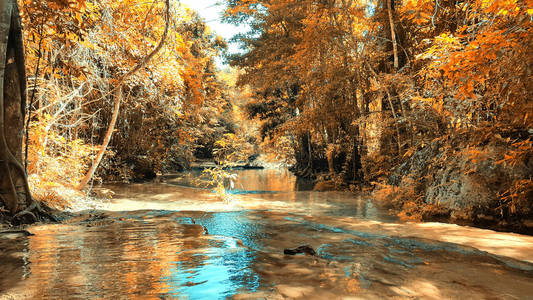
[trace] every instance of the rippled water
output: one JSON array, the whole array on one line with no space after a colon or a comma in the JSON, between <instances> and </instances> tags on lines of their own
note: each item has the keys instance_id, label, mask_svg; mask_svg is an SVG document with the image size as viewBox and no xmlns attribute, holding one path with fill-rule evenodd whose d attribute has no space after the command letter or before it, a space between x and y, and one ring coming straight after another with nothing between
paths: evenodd
<instances>
[{"instance_id":1,"label":"rippled water","mask_svg":"<svg viewBox=\"0 0 533 300\"><path fill-rule=\"evenodd\" d=\"M185 187L189 179L178 176L168 176L164 182L109 186L117 193L104 211L86 212L61 224L32 226L28 230L35 235L0 234L0 298L29 299L112 299L116 298L161 299L288 298L317 299L359 297L364 299L403 298L444 299L533 299L533 237L438 223L411 224L399 222L373 206L365 197L355 197L349 193L298 191L296 179L285 170L238 170L239 180L233 201L228 204L222 202L208 189ZM316 255L284 255L282 250L307 245L316 250Z\"/></svg>"}]
</instances>

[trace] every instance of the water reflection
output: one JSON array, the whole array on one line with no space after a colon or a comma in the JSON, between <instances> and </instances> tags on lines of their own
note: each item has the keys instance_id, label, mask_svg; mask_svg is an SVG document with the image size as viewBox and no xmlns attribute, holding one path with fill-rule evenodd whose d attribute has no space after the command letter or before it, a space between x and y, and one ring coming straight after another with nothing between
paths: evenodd
<instances>
[{"instance_id":1,"label":"water reflection","mask_svg":"<svg viewBox=\"0 0 533 300\"><path fill-rule=\"evenodd\" d=\"M120 295L128 295L138 297L184 297L196 299L207 297L216 298L230 297L239 291L253 292L259 285L259 279L249 266L255 258L255 253L243 245L235 236L257 236L253 226L248 226L243 219L233 215L210 215L186 217L163 210L160 214L143 212L118 214L101 221L95 220L77 225L47 225L33 228L35 235L28 239L29 257L31 264L31 276L24 281L25 293L23 297L35 299L48 298L111 298ZM225 235L204 235L204 225L215 233L220 227ZM179 224L176 220L200 220L206 225L192 224ZM2 255L2 262L7 263L8 259ZM258 245L254 242L244 241L251 245ZM247 232L250 228L255 232Z\"/></svg>"},{"instance_id":2,"label":"water reflection","mask_svg":"<svg viewBox=\"0 0 533 300\"><path fill-rule=\"evenodd\" d=\"M169 182L110 186L116 193L106 212L89 212L59 225L39 225L29 228L34 236L21 236L8 240L0 236L0 297L20 299L123 298L156 299L177 298L196 299L246 298L250 299L267 298L334 299L353 296L365 299L401 298L456 299L473 298L477 299L502 298L526 299L533 294L533 264L506 258L472 248L451 243L411 237L416 234L434 239L459 238L485 242L484 247L497 250L508 245L525 260L533 261L531 237L483 231L484 235L465 227L450 225L445 230L433 224L402 224L372 205L367 198L354 196L350 193L294 191L295 179L288 174L262 171L243 171L239 188L244 191L273 191L269 193L249 193L235 194L235 204L227 205L220 202L208 190L179 186L181 179L169 178ZM284 255L282 250L306 244L316 250L317 256Z\"/></svg>"},{"instance_id":3,"label":"water reflection","mask_svg":"<svg viewBox=\"0 0 533 300\"><path fill-rule=\"evenodd\" d=\"M371 202L369 198L355 195L349 192L318 192L297 190L297 178L285 169L265 169L261 170L233 170L238 175L234 189L228 191L234 201L229 206L220 201L210 189L194 187L199 171L183 174L166 176L163 182L153 182L140 184L116 185L108 185L116 193L111 202L107 204L106 209L116 211L122 211L140 209L171 210L190 210L211 211L272 210L294 212L310 215L346 216L390 222L398 220L386 211L377 209Z\"/></svg>"},{"instance_id":4,"label":"water reflection","mask_svg":"<svg viewBox=\"0 0 533 300\"><path fill-rule=\"evenodd\" d=\"M35 226L29 229L36 235L1 244L2 249L0 273L6 275L6 266L10 263L18 271L0 278L1 295L14 295L16 299L161 298L216 299L245 296L252 299L283 297L309 299L336 298L342 296L357 295L363 298L406 297L452 298L461 299L464 292L474 298L497 297L503 293L523 300L533 293L533 265L500 257L468 247L422 239L400 237L348 228L330 217L308 216L263 210L248 210L221 212L199 212L149 211L92 213L68 224ZM306 243L317 250L318 256L287 256L282 254L284 248L292 248ZM18 255L20 249L28 249L26 265ZM23 264L31 269L26 278L21 271Z\"/></svg>"},{"instance_id":5,"label":"water reflection","mask_svg":"<svg viewBox=\"0 0 533 300\"><path fill-rule=\"evenodd\" d=\"M186 295L194 299L218 299L230 297L235 294L237 289L243 291L254 292L259 286L259 276L249 267L256 256L256 251L250 248L258 248L261 232L261 228L248 219L245 211L198 215L193 219L195 223L203 226L208 233L216 239L210 241L211 247L200 253L194 251L187 253L194 259L187 259L176 262L176 266L171 271L171 275L164 280L175 287L167 295L177 296ZM191 266L190 261L201 260L201 264ZM183 286L176 285L177 282L185 283Z\"/></svg>"},{"instance_id":6,"label":"water reflection","mask_svg":"<svg viewBox=\"0 0 533 300\"><path fill-rule=\"evenodd\" d=\"M210 247L201 253L183 253L182 255L189 258L173 263L175 266L170 269L170 275L161 279L170 286L169 292L165 296L186 296L193 299L218 299L230 297L236 293L238 289L252 292L256 290L258 286L258 276L249 268L249 264L254 260L255 256L253 252L248 251L244 248L240 247L235 239L231 238L222 238L219 240L210 240Z\"/></svg>"},{"instance_id":7,"label":"water reflection","mask_svg":"<svg viewBox=\"0 0 533 300\"><path fill-rule=\"evenodd\" d=\"M231 170L227 172L237 175L233 189L242 193L245 191L253 193L262 192L276 192L305 191L312 190L313 186L313 182L309 180L298 178L285 168L272 169L248 170ZM211 178L204 178L202 181L200 177L203 171L194 170L180 174L163 176L166 183L183 186L196 187L213 188L206 182ZM226 183L227 190L231 190L229 182Z\"/></svg>"}]
</instances>

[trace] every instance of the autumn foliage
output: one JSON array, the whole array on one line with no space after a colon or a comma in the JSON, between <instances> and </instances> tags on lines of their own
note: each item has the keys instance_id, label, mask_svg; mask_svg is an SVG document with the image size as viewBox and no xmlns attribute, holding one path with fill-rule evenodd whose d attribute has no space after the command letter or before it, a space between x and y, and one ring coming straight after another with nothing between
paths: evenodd
<instances>
[{"instance_id":1,"label":"autumn foliage","mask_svg":"<svg viewBox=\"0 0 533 300\"><path fill-rule=\"evenodd\" d=\"M533 1L495 0L452 1L416 0L393 1L337 0L321 1L311 0L228 0L227 20L231 22L248 22L253 30L240 38L245 52L231 57L231 63L244 69L239 83L252 86L256 92L255 101L249 105L250 116L260 119L265 138L291 137L294 141L297 173L315 177L326 172L340 174L347 184L384 182L415 154L433 146L428 164L445 168L452 161L480 153L491 153L490 166L515 166L516 177L507 171L498 180L497 188L492 194L496 199L490 213L503 217L531 214L532 184L531 174L533 113L532 91L533 39ZM428 176L401 183L411 196L418 206L429 205L432 199L423 195L433 181L432 171L423 173Z\"/></svg>"},{"instance_id":2,"label":"autumn foliage","mask_svg":"<svg viewBox=\"0 0 533 300\"><path fill-rule=\"evenodd\" d=\"M183 169L187 167L198 143L214 143L226 130L223 113L228 110L227 84L217 77L214 59L225 46L225 42L213 34L196 13L176 2L171 2L168 34L160 51L133 75L121 81L124 75L144 60L160 41L165 27L165 1L24 1L20 2L23 20L27 62L29 105L28 172L36 192L45 198L49 191L61 187L76 187L99 150L110 121L116 96L117 85L121 85L121 107L114 133L101 165L94 180L121 181L150 178L155 171Z\"/></svg>"},{"instance_id":3,"label":"autumn foliage","mask_svg":"<svg viewBox=\"0 0 533 300\"><path fill-rule=\"evenodd\" d=\"M133 180L150 178L158 171L185 169L194 156L209 159L223 159L243 152L252 153L256 127L264 148L272 150L270 157L294 163L292 170L299 176L327 181L336 187L356 190L359 185L381 186L383 199L389 194L414 215L419 207L442 212L441 206L451 188L488 201L470 206L485 206L491 214L503 219L532 215L532 129L533 1L529 0L395 0L227 0L226 21L237 24L247 23L251 30L234 38L241 43L242 51L227 57L234 70L226 73L218 72L213 59L225 48L225 42L214 35L196 14L175 2L171 3L168 36L161 50L131 77L120 80L155 48L166 30L164 1L99 1L77 0L32 1L20 0L25 29L29 80L29 109L28 168L32 182L44 189L53 183L68 186L76 185L99 150L111 119L117 84L123 92L117 126L96 180ZM231 140L241 145L226 153L221 145ZM235 117L247 116L255 122L241 120L241 126L234 124ZM237 73L240 92L232 87ZM460 183L448 180L452 173Z\"/></svg>"}]
</instances>

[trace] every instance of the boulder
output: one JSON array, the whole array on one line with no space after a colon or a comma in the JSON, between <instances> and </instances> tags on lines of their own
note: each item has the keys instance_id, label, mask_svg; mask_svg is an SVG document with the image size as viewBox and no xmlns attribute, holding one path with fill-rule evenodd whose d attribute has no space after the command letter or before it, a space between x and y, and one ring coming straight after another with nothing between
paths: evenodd
<instances>
[{"instance_id":1,"label":"boulder","mask_svg":"<svg viewBox=\"0 0 533 300\"><path fill-rule=\"evenodd\" d=\"M492 142L485 145L456 147L443 151L438 141L417 151L407 160L395 169L388 181L390 185L402 187L409 186L414 187L415 192L422 197L424 204L445 209L450 211L452 220L462 220L487 223L494 223L498 220L513 220L518 221L533 214L533 199L513 204L514 208L510 210L510 204L502 202L501 196L518 180L530 180L533 173L533 165L531 157L509 165L503 161L505 155L509 150L508 144Z\"/></svg>"}]
</instances>

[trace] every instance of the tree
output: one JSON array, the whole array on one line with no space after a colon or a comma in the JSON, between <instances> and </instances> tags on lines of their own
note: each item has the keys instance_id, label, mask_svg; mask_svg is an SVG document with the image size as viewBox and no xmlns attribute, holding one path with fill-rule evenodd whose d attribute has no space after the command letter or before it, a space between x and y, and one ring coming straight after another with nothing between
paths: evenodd
<instances>
[{"instance_id":1,"label":"tree","mask_svg":"<svg viewBox=\"0 0 533 300\"><path fill-rule=\"evenodd\" d=\"M120 104L122 96L122 83L129 77L134 74L140 69L145 66L162 47L168 33L170 10L170 4L169 0L165 0L166 9L165 18L165 26L163 34L156 48L152 51L131 70L118 80L117 87L114 89L115 93L114 106L112 118L105 135L103 143L94 162L78 186L78 189L82 189L85 187L92 177L104 155L106 149L111 139L119 113Z\"/></svg>"},{"instance_id":2,"label":"tree","mask_svg":"<svg viewBox=\"0 0 533 300\"><path fill-rule=\"evenodd\" d=\"M22 32L17 2L14 0L0 1L0 81L1 85L0 98L0 212L5 212L17 222L37 221L42 212L40 206L31 196L25 170L22 164L22 145L26 99L26 80L22 39Z\"/></svg>"},{"instance_id":3,"label":"tree","mask_svg":"<svg viewBox=\"0 0 533 300\"><path fill-rule=\"evenodd\" d=\"M257 115L264 120L261 131L281 137L288 134L294 137L296 160L295 173L305 177L327 172L342 176L345 182L356 182L361 180L360 148L362 148L358 118L360 117L365 85L364 78L368 78L360 74L365 65L363 41L370 37L364 33L372 29L370 20L365 17L365 6L349 1L323 1L307 0L243 1L228 1L227 20L231 22L249 21L252 31L240 39L246 51L231 58L231 63L242 68L244 73L240 77L240 83L250 85L256 92L257 101L249 106L251 116Z\"/></svg>"},{"instance_id":4,"label":"tree","mask_svg":"<svg viewBox=\"0 0 533 300\"><path fill-rule=\"evenodd\" d=\"M88 178L88 186L103 181L124 181L149 179L157 173L185 169L192 159L196 144L213 144L223 133L231 132L231 107L226 86L218 80L214 59L224 47L224 42L213 34L205 23L191 10L175 1L155 0L140 2L136 0L72 1L55 0L43 1L22 0L20 6L26 52L26 71L28 75L28 98L33 100L27 115L31 115L29 127L27 171L34 198L54 206L68 205L68 201L61 201L63 190L83 186ZM157 46L165 31L167 26L167 37L157 53L149 61L145 59ZM113 132L110 124L116 119ZM125 75L135 69L135 74Z\"/></svg>"}]
</instances>

